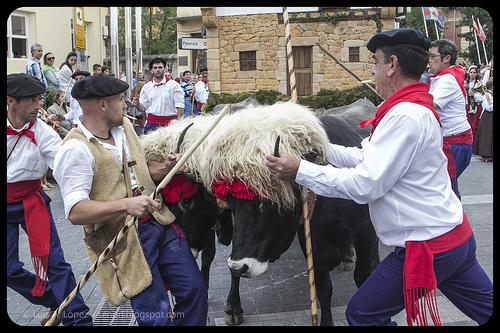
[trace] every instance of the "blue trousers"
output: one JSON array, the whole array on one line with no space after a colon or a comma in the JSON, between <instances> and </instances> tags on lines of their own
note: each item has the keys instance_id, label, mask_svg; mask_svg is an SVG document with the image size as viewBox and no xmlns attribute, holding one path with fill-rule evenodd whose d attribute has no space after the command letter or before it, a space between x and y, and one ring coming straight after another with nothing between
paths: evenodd
<instances>
[{"instance_id":1,"label":"blue trousers","mask_svg":"<svg viewBox=\"0 0 500 333\"><path fill-rule=\"evenodd\" d=\"M202 275L188 245L187 240L182 240L172 225L165 226L152 219L139 225L139 234L142 244L145 257L151 269L153 280L151 285L139 294L131 298L131 305L139 325L150 326L173 325L185 325L202 326L206 325L208 307L207 302L208 296ZM175 305L172 310L167 293L167 287L176 299Z\"/></svg>"},{"instance_id":2,"label":"blue trousers","mask_svg":"<svg viewBox=\"0 0 500 333\"><path fill-rule=\"evenodd\" d=\"M190 116L193 110L192 109L192 105L191 98L185 98L184 117L186 118Z\"/></svg>"},{"instance_id":3,"label":"blue trousers","mask_svg":"<svg viewBox=\"0 0 500 333\"><path fill-rule=\"evenodd\" d=\"M460 200L461 196L458 185L458 179L459 177L467 167L471 161L473 146L472 144L452 144L451 149L454 157L456 169L456 179L452 179L452 188L455 193Z\"/></svg>"},{"instance_id":4,"label":"blue trousers","mask_svg":"<svg viewBox=\"0 0 500 333\"><path fill-rule=\"evenodd\" d=\"M157 124L150 124L146 123L146 125L144 127L144 135L148 134L148 133L153 131L157 129L157 128L161 126Z\"/></svg>"},{"instance_id":5,"label":"blue trousers","mask_svg":"<svg viewBox=\"0 0 500 333\"><path fill-rule=\"evenodd\" d=\"M493 289L492 282L478 262L475 255L476 245L474 235L462 245L452 250L434 255L434 266L439 290L460 310L466 315L481 325L488 321L492 315L493 307ZM351 326L372 326L391 325L396 326L396 322L391 321L391 317L397 314L404 309L403 288L402 278L405 249L396 247L392 253L387 256L353 296L346 309L346 319ZM445 320L441 313L441 320Z\"/></svg>"},{"instance_id":6,"label":"blue trousers","mask_svg":"<svg viewBox=\"0 0 500 333\"><path fill-rule=\"evenodd\" d=\"M31 290L35 283L35 275L23 268L24 263L19 260L19 225L26 233L26 227L24 219L24 211L22 203L18 204L11 204L7 205L7 286L13 289L35 305L41 305L51 309L55 310L76 286L75 278L70 265L64 260L64 255L55 225L49 204L51 200L42 190L40 192L45 201L49 211L50 221L50 249L48 265L48 284L46 288L44 296L40 297L31 296ZM64 310L64 315L61 319L64 326L80 325L81 326L92 326L92 318L88 313L89 309L86 305L80 293L79 292Z\"/></svg>"}]
</instances>

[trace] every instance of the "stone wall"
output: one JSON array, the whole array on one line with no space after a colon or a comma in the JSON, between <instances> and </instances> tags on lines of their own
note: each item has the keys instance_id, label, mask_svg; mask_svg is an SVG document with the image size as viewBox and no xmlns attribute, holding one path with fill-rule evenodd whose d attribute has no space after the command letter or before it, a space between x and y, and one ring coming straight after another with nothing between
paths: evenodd
<instances>
[{"instance_id":1,"label":"stone wall","mask_svg":"<svg viewBox=\"0 0 500 333\"><path fill-rule=\"evenodd\" d=\"M282 14L258 14L237 16L209 17L215 23L207 29L209 82L211 82L211 91L231 93L263 89L271 89L286 93L287 89L286 70L285 35ZM340 60L347 67L363 79L371 79L371 54L366 48L366 44L370 37L377 32L377 23L373 16L377 10L358 10L341 14L329 13L326 17L324 13L289 13L293 46L312 46L312 73L313 95L321 89L343 89L356 86L358 81L353 77L320 49L315 43L319 43ZM239 51L256 51L256 71L240 71ZM360 62L349 63L348 47L360 47Z\"/></svg>"}]
</instances>

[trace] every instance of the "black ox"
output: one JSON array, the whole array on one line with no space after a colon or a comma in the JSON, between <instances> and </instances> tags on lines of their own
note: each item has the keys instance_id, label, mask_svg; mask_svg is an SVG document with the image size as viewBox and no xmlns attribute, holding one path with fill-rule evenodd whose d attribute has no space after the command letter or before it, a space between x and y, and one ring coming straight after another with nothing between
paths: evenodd
<instances>
[{"instance_id":1,"label":"black ox","mask_svg":"<svg viewBox=\"0 0 500 333\"><path fill-rule=\"evenodd\" d=\"M302 212L298 185L295 192L298 204L292 209L279 211L277 205L267 200L241 200L229 197L227 202L231 211L218 209L214 198L203 188L190 198L169 206L176 216L178 222L184 230L191 248L202 252L202 271L208 288L210 264L215 255L215 244L214 229L218 230L219 240L228 245L232 238L232 250L228 263L232 275L230 291L227 300L225 321L227 325L239 325L244 321L239 292L239 281L241 277L253 277L261 274L267 270L268 264L275 261L290 247L297 231L300 245L305 255L305 242L303 228L299 223ZM349 200L329 198L318 196L310 222L315 276L318 299L321 307L321 325L333 325L331 309L332 286L329 274L345 257L349 257L351 246L356 250L356 261L354 271L354 280L358 287L364 282L379 262L378 241L370 220L367 205L361 205ZM369 135L369 129L356 128L357 123L373 115L375 108L372 103L366 100L360 100L352 104L327 111L319 118L331 142L346 146L359 146L362 139Z\"/></svg>"}]
</instances>

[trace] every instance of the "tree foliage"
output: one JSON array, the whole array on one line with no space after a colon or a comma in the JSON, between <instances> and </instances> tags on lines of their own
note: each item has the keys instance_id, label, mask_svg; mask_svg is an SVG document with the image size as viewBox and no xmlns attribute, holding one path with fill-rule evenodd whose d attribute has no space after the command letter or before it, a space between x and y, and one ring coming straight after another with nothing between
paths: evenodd
<instances>
[{"instance_id":1,"label":"tree foliage","mask_svg":"<svg viewBox=\"0 0 500 333\"><path fill-rule=\"evenodd\" d=\"M177 25L175 21L176 11L176 7L142 7L142 34L143 54L172 54L177 52ZM125 54L125 26L124 7L119 7L119 29L118 36L120 54ZM133 49L135 49L135 41L136 37L135 26L135 7L132 7L132 41Z\"/></svg>"}]
</instances>

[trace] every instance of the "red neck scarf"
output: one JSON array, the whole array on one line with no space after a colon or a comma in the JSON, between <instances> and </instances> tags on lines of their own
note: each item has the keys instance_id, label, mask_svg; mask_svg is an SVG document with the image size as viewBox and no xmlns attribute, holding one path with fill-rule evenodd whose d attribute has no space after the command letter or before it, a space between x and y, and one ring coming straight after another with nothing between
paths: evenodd
<instances>
[{"instance_id":1,"label":"red neck scarf","mask_svg":"<svg viewBox=\"0 0 500 333\"><path fill-rule=\"evenodd\" d=\"M37 145L37 143L35 137L35 133L30 129L34 126L35 122L30 122L30 125L26 128L20 131L19 132L10 127L7 127L7 135L12 135L25 136L29 138L33 144Z\"/></svg>"},{"instance_id":2,"label":"red neck scarf","mask_svg":"<svg viewBox=\"0 0 500 333\"><path fill-rule=\"evenodd\" d=\"M50 247L50 217L49 212L44 200L39 191L42 185L41 180L34 180L7 184L7 203L12 204L22 202L24 209L24 217L29 243L31 255L36 277L35 284L31 292L32 296L43 297L47 283L48 262Z\"/></svg>"},{"instance_id":3,"label":"red neck scarf","mask_svg":"<svg viewBox=\"0 0 500 333\"><path fill-rule=\"evenodd\" d=\"M430 87L426 83L420 82L416 82L406 86L397 91L386 100L383 103L377 110L375 116L372 118L367 119L359 123L357 127L364 127L368 125L373 125L369 140L371 140L371 137L375 129L385 115L396 105L403 102L409 102L421 105L431 110L439 123L441 124L439 119L439 115L435 110L433 104L433 96L428 93Z\"/></svg>"},{"instance_id":4,"label":"red neck scarf","mask_svg":"<svg viewBox=\"0 0 500 333\"><path fill-rule=\"evenodd\" d=\"M154 85L154 86L158 86L166 83L172 78L167 74L165 76L165 82L162 82L163 80L159 83L158 83L154 80L154 76L151 80Z\"/></svg>"},{"instance_id":5,"label":"red neck scarf","mask_svg":"<svg viewBox=\"0 0 500 333\"><path fill-rule=\"evenodd\" d=\"M465 73L461 66L457 65L454 65L447 68L443 69L435 75L431 76L430 75L430 79L447 74L451 74L454 77L458 84L465 98L466 94L465 87L464 88Z\"/></svg>"}]
</instances>

